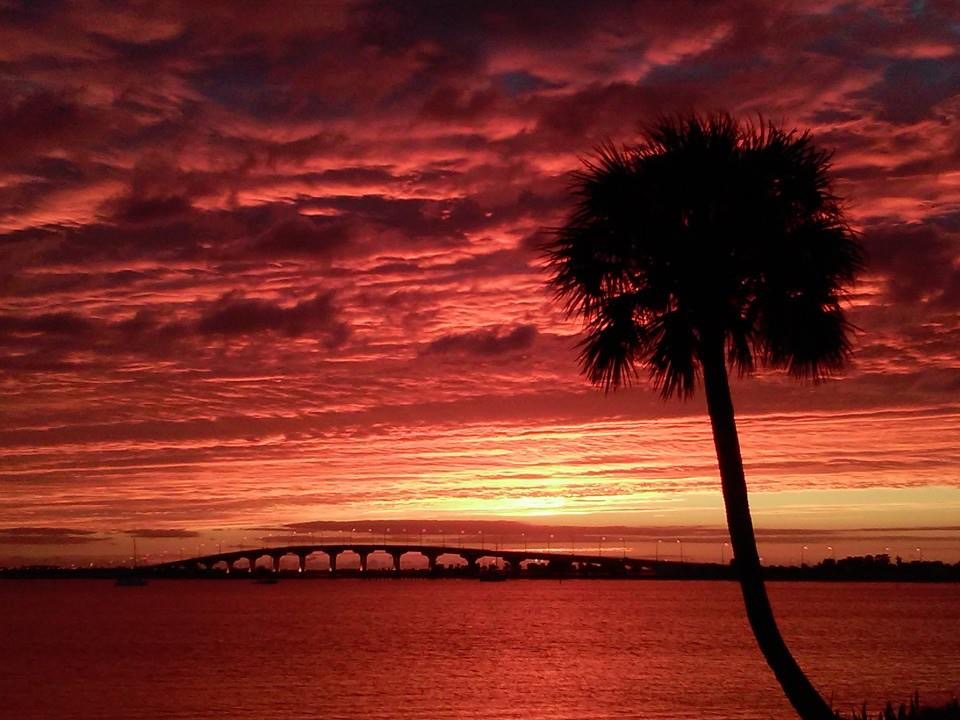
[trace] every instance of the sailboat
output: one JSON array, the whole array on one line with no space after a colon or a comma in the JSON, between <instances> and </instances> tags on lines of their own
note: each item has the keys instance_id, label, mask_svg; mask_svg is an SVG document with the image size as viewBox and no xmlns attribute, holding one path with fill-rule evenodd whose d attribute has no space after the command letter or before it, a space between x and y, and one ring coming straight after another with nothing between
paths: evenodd
<instances>
[{"instance_id":1,"label":"sailboat","mask_svg":"<svg viewBox=\"0 0 960 720\"><path fill-rule=\"evenodd\" d=\"M115 585L123 587L139 587L147 585L147 580L142 574L137 571L137 556L136 539L133 537L133 549L132 568L128 569L121 569L120 574L116 577Z\"/></svg>"}]
</instances>

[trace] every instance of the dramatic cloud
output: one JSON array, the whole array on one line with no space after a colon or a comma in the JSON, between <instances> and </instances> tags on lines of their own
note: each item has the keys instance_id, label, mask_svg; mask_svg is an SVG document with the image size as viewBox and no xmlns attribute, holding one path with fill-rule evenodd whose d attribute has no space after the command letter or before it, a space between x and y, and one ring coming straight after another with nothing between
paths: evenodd
<instances>
[{"instance_id":1,"label":"dramatic cloud","mask_svg":"<svg viewBox=\"0 0 960 720\"><path fill-rule=\"evenodd\" d=\"M136 529L126 531L128 535L138 538L148 538L152 539L165 538L175 539L176 538L193 538L199 535L197 532L179 529Z\"/></svg>"},{"instance_id":2,"label":"dramatic cloud","mask_svg":"<svg viewBox=\"0 0 960 720\"><path fill-rule=\"evenodd\" d=\"M809 129L833 154L837 182L870 264L851 298L851 319L858 328L855 363L826 387L801 386L771 372L735 385L759 523L773 527L947 524L960 503L960 421L955 406L960 384L960 15L947 3L818 2L803 4L670 2L389 3L368 1L270 6L180 2L138 5L95 1L76 4L10 2L0 11L0 524L97 530L273 525L326 518L563 515L657 525L716 524L716 479L700 401L664 406L644 387L604 398L577 375L577 324L565 318L546 288L538 245L567 213L569 172L603 140L635 141L643 124L665 113L722 108ZM893 505L910 501L909 517L893 518ZM9 539L62 537L4 532Z\"/></svg>"},{"instance_id":3,"label":"dramatic cloud","mask_svg":"<svg viewBox=\"0 0 960 720\"><path fill-rule=\"evenodd\" d=\"M482 329L464 333L453 333L441 336L430 342L425 351L426 354L463 354L481 356L492 356L508 354L530 348L536 338L537 330L534 325L522 325L511 329L506 329L498 326L490 329Z\"/></svg>"},{"instance_id":4,"label":"dramatic cloud","mask_svg":"<svg viewBox=\"0 0 960 720\"><path fill-rule=\"evenodd\" d=\"M46 527L15 527L11 528L0 528L0 545L20 545L45 546L83 545L104 540L91 531Z\"/></svg>"},{"instance_id":5,"label":"dramatic cloud","mask_svg":"<svg viewBox=\"0 0 960 720\"><path fill-rule=\"evenodd\" d=\"M203 312L196 326L199 333L213 335L243 335L256 332L274 331L290 337L298 337L305 334L318 332L326 336L326 344L332 348L342 345L348 338L350 331L346 324L338 320L331 294L319 294L289 307L284 307L262 300L240 297L231 293L220 298Z\"/></svg>"}]
</instances>

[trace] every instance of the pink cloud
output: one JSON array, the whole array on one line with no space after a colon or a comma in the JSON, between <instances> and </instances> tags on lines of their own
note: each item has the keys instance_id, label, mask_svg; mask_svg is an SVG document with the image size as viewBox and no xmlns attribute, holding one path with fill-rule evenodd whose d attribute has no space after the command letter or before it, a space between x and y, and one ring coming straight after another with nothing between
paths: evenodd
<instances>
[{"instance_id":1,"label":"pink cloud","mask_svg":"<svg viewBox=\"0 0 960 720\"><path fill-rule=\"evenodd\" d=\"M738 404L748 415L804 409L819 429L785 461L773 450L793 425L773 421L782 435L749 430L759 487L880 488L956 485L956 414L943 409L960 388L960 179L958 18L942 6L911 10L883 4L827 2L785 9L746 0L727 4L525 3L515 9L442 3L403 9L336 2L323 12L180 4L50 12L15 3L0 10L0 51L8 70L0 85L0 432L6 476L17 489L0 499L0 523L25 514L39 527L71 523L100 528L158 511L172 528L207 518L235 519L265 474L278 480L277 498L263 516L297 520L329 503L345 514L369 508L415 514L424 495L435 513L516 512L569 500L570 509L639 511L644 493L679 494L711 489L710 447L699 427L699 403L664 407L642 389L604 400L576 375L576 326L566 320L545 289L535 245L566 210L567 171L604 138L631 141L642 123L664 112L723 107L810 127L835 154L836 174L871 261L851 313L860 330L856 363L827 388L796 387L769 372L737 387ZM881 460L839 442L846 434L868 444L861 426L888 433L891 406L911 439ZM690 417L657 436L665 448L652 466L640 462L649 442L615 421ZM440 447L452 461L425 460ZM538 440L513 444L501 432ZM859 510L850 504L844 522L855 523Z\"/></svg>"}]
</instances>

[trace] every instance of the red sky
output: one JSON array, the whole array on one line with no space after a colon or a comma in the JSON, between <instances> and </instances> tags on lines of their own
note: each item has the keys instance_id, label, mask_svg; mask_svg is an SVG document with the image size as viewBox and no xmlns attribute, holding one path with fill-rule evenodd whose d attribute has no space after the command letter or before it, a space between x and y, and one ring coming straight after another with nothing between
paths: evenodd
<instances>
[{"instance_id":1,"label":"red sky","mask_svg":"<svg viewBox=\"0 0 960 720\"><path fill-rule=\"evenodd\" d=\"M855 361L845 375L817 388L767 373L734 386L757 526L762 529L844 534L870 527L912 551L918 528L936 527L936 555L960 558L960 553L960 217L960 14L946 2L523 3L509 10L497 3L135 3L0 2L0 556L63 550L63 544L92 545L124 530L234 533L313 520L509 518L580 525L618 524L694 534L723 525L718 483L702 398L664 404L645 386L604 398L576 372L576 327L551 302L535 250L543 228L563 220L568 171L601 140L631 141L644 120L685 109L727 109L811 129L820 143L834 149L837 184L869 255L869 270L856 290L850 316L859 329Z\"/></svg>"}]
</instances>

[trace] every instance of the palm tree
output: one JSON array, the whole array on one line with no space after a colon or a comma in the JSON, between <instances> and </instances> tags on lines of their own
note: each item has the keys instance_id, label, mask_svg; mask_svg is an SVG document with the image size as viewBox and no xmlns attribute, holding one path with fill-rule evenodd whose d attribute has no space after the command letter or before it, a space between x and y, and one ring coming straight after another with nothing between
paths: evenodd
<instances>
[{"instance_id":1,"label":"palm tree","mask_svg":"<svg viewBox=\"0 0 960 720\"><path fill-rule=\"evenodd\" d=\"M546 249L552 286L570 314L582 317L585 328L580 357L582 370L591 381L609 391L631 383L645 368L663 398L691 396L699 383L703 385L717 455L727 521L746 612L759 646L792 706L804 720L825 720L835 716L791 655L776 624L762 578L728 379L728 367L743 377L762 364L816 382L841 366L850 352L850 328L840 305L862 264L861 246L845 220L841 201L831 192L830 153L816 147L808 132L786 131L761 120L758 125L738 121L727 114L665 118L646 130L640 144L629 147L602 146L574 177L572 192L575 205L566 223L551 234Z\"/></svg>"}]
</instances>

